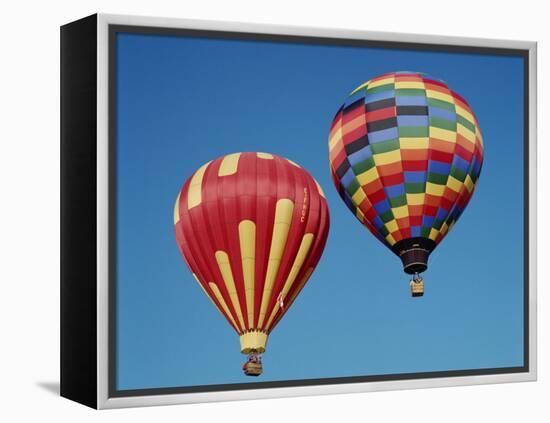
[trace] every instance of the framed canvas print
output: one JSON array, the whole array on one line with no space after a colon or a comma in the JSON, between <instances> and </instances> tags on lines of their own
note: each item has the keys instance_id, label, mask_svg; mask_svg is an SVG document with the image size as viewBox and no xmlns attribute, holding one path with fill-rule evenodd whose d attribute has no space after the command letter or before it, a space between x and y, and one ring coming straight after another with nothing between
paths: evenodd
<instances>
[{"instance_id":1,"label":"framed canvas print","mask_svg":"<svg viewBox=\"0 0 550 423\"><path fill-rule=\"evenodd\" d=\"M61 395L95 408L106 408L506 382L530 381L536 378L535 170L536 160L536 44L532 42L459 38L96 14L61 27Z\"/></svg>"}]
</instances>

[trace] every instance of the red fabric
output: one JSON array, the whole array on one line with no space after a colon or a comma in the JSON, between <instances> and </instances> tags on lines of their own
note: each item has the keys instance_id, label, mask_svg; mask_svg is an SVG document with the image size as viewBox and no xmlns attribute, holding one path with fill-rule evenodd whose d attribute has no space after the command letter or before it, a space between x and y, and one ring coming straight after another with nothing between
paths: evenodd
<instances>
[{"instance_id":1,"label":"red fabric","mask_svg":"<svg viewBox=\"0 0 550 423\"><path fill-rule=\"evenodd\" d=\"M233 319L238 327L233 327L239 334L250 327L269 332L290 306L289 300L299 287L299 283L309 268L315 267L321 256L328 235L329 217L327 202L319 193L315 181L305 170L290 163L284 158L276 156L272 159L260 159L256 153L242 153L239 158L237 172L231 175L217 176L223 158L215 159L206 169L201 185L202 202L188 210L187 201L191 176L181 190L178 208L180 219L175 226L176 241L186 263L219 308L223 311L209 285L210 281L217 285ZM294 204L292 219L280 266L275 281L262 327L257 327L267 268L277 201L281 199L290 199ZM254 321L248 322L238 225L242 220L251 220L256 224ZM276 317L270 327L266 326L269 315L288 276L303 237L307 233L314 233L314 241L295 281L285 298L285 309L279 308ZM245 327L240 327L239 320L220 272L215 256L217 250L227 252L229 259Z\"/></svg>"},{"instance_id":2,"label":"red fabric","mask_svg":"<svg viewBox=\"0 0 550 423\"><path fill-rule=\"evenodd\" d=\"M366 121L368 122L372 122L389 118L397 116L396 115L396 108L397 107L393 106L392 107L388 107L383 109L376 110L371 112L367 112L365 113ZM363 112L364 114L364 109Z\"/></svg>"}]
</instances>

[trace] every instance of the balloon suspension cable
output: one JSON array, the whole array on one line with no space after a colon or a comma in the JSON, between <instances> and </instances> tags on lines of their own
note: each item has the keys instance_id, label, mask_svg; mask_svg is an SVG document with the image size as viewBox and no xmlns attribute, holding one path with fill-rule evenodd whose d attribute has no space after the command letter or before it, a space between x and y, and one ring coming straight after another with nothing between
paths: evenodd
<instances>
[{"instance_id":1,"label":"balloon suspension cable","mask_svg":"<svg viewBox=\"0 0 550 423\"><path fill-rule=\"evenodd\" d=\"M251 362L255 362L259 364L261 364L262 357L260 353L255 352L248 354L248 361Z\"/></svg>"},{"instance_id":2,"label":"balloon suspension cable","mask_svg":"<svg viewBox=\"0 0 550 423\"><path fill-rule=\"evenodd\" d=\"M413 278L414 281L417 282L421 281L422 279L417 271L416 273L415 271Z\"/></svg>"}]
</instances>

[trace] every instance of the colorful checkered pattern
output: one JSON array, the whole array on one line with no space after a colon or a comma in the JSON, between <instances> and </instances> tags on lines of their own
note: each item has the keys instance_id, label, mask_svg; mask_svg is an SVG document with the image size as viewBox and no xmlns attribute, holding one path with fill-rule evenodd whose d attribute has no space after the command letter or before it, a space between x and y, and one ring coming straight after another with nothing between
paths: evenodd
<instances>
[{"instance_id":1,"label":"colorful checkered pattern","mask_svg":"<svg viewBox=\"0 0 550 423\"><path fill-rule=\"evenodd\" d=\"M469 202L480 174L483 160L483 141L477 120L466 101L443 82L420 73L396 72L374 78L355 89L336 114L330 129L329 143L331 171L336 188L349 209L374 235L390 248L399 241L414 237L428 238L438 244L453 226Z\"/></svg>"}]
</instances>

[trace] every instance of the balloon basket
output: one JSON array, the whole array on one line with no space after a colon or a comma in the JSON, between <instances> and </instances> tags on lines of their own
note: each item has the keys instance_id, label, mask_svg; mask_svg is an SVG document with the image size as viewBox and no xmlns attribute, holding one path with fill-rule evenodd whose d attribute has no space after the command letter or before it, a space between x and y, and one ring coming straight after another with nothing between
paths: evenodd
<instances>
[{"instance_id":1,"label":"balloon basket","mask_svg":"<svg viewBox=\"0 0 550 423\"><path fill-rule=\"evenodd\" d=\"M420 297L424 295L424 281L421 279L416 280L412 279L410 283L411 295L413 297Z\"/></svg>"},{"instance_id":2,"label":"balloon basket","mask_svg":"<svg viewBox=\"0 0 550 423\"><path fill-rule=\"evenodd\" d=\"M247 362L243 367L244 373L247 376L258 376L262 374L262 364L256 363Z\"/></svg>"},{"instance_id":3,"label":"balloon basket","mask_svg":"<svg viewBox=\"0 0 550 423\"><path fill-rule=\"evenodd\" d=\"M261 375L263 369L262 364L261 353L253 352L248 355L248 360L243 366L243 371L246 376L257 376Z\"/></svg>"}]
</instances>

